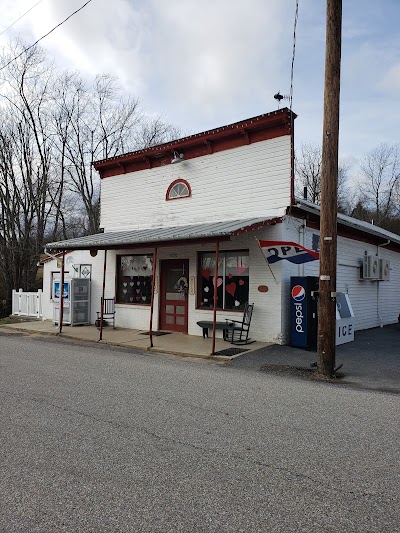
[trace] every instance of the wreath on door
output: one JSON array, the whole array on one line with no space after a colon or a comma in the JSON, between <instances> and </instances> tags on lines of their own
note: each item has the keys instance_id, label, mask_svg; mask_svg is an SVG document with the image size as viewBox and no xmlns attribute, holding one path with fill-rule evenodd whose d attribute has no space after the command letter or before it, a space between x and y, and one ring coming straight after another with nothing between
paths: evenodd
<instances>
[{"instance_id":1,"label":"wreath on door","mask_svg":"<svg viewBox=\"0 0 400 533\"><path fill-rule=\"evenodd\" d=\"M183 276L179 278L174 287L177 292L182 293L187 293L188 291L188 281L186 277Z\"/></svg>"}]
</instances>

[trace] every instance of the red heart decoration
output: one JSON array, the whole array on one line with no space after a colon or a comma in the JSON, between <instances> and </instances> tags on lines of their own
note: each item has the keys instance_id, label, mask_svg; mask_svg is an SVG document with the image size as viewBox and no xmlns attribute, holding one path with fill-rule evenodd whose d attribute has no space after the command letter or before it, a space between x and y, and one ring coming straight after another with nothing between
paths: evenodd
<instances>
[{"instance_id":1,"label":"red heart decoration","mask_svg":"<svg viewBox=\"0 0 400 533\"><path fill-rule=\"evenodd\" d=\"M140 293L140 289L136 289L136 293L139 294Z\"/></svg>"},{"instance_id":2,"label":"red heart decoration","mask_svg":"<svg viewBox=\"0 0 400 533\"><path fill-rule=\"evenodd\" d=\"M202 276L208 281L210 277L210 269L203 269L202 272Z\"/></svg>"},{"instance_id":3,"label":"red heart decoration","mask_svg":"<svg viewBox=\"0 0 400 533\"><path fill-rule=\"evenodd\" d=\"M141 297L140 299L140 295L139 297L136 297L136 301L140 301Z\"/></svg>"},{"instance_id":4,"label":"red heart decoration","mask_svg":"<svg viewBox=\"0 0 400 533\"><path fill-rule=\"evenodd\" d=\"M231 284L227 285L226 286L226 291L233 297L236 290L236 283L232 282Z\"/></svg>"},{"instance_id":5,"label":"red heart decoration","mask_svg":"<svg viewBox=\"0 0 400 533\"><path fill-rule=\"evenodd\" d=\"M228 277L230 280L233 276L233 274L231 273L230 274L229 272Z\"/></svg>"},{"instance_id":6,"label":"red heart decoration","mask_svg":"<svg viewBox=\"0 0 400 533\"><path fill-rule=\"evenodd\" d=\"M240 279L239 281L239 285L242 285L240 286L244 285L245 281L244 283L244 280Z\"/></svg>"}]
</instances>

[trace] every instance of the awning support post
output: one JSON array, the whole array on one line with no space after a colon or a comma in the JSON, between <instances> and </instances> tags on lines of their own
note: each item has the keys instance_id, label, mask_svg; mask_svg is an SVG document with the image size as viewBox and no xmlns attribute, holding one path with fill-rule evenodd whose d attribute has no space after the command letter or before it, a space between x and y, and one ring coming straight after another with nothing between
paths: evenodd
<instances>
[{"instance_id":1,"label":"awning support post","mask_svg":"<svg viewBox=\"0 0 400 533\"><path fill-rule=\"evenodd\" d=\"M210 355L214 355L215 349L216 324L217 297L217 283L218 273L219 251L219 241L216 242L215 266L215 270L213 283L214 289L214 299L213 316L213 320L212 343L212 350Z\"/></svg>"},{"instance_id":2,"label":"awning support post","mask_svg":"<svg viewBox=\"0 0 400 533\"><path fill-rule=\"evenodd\" d=\"M149 334L150 344L150 348L153 348L153 338L152 334L153 322L154 298L155 288L156 277L157 255L157 247L154 248L153 258L153 262L152 283L151 297L150 318Z\"/></svg>"},{"instance_id":3,"label":"awning support post","mask_svg":"<svg viewBox=\"0 0 400 533\"><path fill-rule=\"evenodd\" d=\"M64 301L64 282L65 274L64 270L65 266L65 251L64 249L62 253L61 268L61 272L60 293L59 318L59 334L63 333L62 332L63 321ZM72 311L70 308L70 312Z\"/></svg>"},{"instance_id":4,"label":"awning support post","mask_svg":"<svg viewBox=\"0 0 400 533\"><path fill-rule=\"evenodd\" d=\"M105 248L104 253L104 261L103 274L102 295L101 303L100 316L100 332L99 341L102 341L103 325L104 301L105 293L106 270L107 262L107 251Z\"/></svg>"}]
</instances>

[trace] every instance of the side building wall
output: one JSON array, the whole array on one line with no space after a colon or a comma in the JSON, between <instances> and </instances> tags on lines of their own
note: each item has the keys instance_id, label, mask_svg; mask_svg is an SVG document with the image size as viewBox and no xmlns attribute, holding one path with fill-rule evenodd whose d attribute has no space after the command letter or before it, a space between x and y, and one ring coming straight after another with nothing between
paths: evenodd
<instances>
[{"instance_id":1,"label":"side building wall","mask_svg":"<svg viewBox=\"0 0 400 533\"><path fill-rule=\"evenodd\" d=\"M389 250L383 246L379 247L373 244L339 236L338 240L337 263L337 291L348 293L354 312L355 330L369 329L397 322L400 311L400 253ZM294 265L286 261L281 261L284 271L282 287L282 322L283 338L286 343L290 343L290 276L319 276L319 261L310 262L303 265ZM360 279L360 269L365 253L387 259L391 261L390 281L375 281ZM282 225L285 235L284 240L296 242L308 248L313 250L313 237L319 239L319 231L304 227L305 220L287 217Z\"/></svg>"}]
</instances>

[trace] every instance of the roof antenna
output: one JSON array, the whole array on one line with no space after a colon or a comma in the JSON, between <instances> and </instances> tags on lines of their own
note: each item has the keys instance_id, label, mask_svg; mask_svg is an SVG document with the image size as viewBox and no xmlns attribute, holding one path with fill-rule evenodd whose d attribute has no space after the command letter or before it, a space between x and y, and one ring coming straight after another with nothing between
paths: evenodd
<instances>
[{"instance_id":1,"label":"roof antenna","mask_svg":"<svg viewBox=\"0 0 400 533\"><path fill-rule=\"evenodd\" d=\"M288 100L290 100L290 96L288 95L282 95L281 96L280 91L274 95L274 99L278 101L278 110L280 106L280 103L283 99Z\"/></svg>"}]
</instances>

